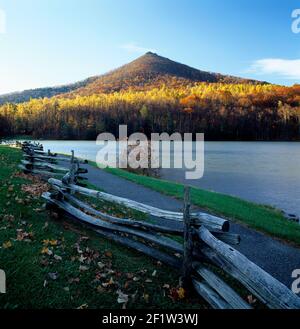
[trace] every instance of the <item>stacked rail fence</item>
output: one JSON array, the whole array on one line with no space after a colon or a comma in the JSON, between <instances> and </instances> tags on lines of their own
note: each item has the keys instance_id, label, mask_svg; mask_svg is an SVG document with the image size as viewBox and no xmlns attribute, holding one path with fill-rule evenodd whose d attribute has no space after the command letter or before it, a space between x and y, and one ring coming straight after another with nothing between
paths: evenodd
<instances>
[{"instance_id":1,"label":"stacked rail fence","mask_svg":"<svg viewBox=\"0 0 300 329\"><path fill-rule=\"evenodd\" d=\"M71 218L86 224L101 236L117 243L133 249L164 263L176 270L181 277L183 286L187 289L193 289L215 309L252 309L251 305L246 301L212 269L220 269L239 282L265 306L274 309L300 309L300 298L284 285L235 249L233 246L239 244L241 239L239 235L230 232L230 224L228 220L207 213L191 211L190 188L185 186L184 207L183 212L175 212L161 209L128 199L88 188L81 183L82 178L81 174L87 173L86 169L80 168L81 160L75 158L73 151L71 157L63 157L49 152L44 152L41 146L26 142L22 146L24 156L20 168L26 173L44 175L49 177L48 181L51 186L51 192L44 193L43 197L49 205L62 211ZM106 213L82 200L81 196L113 203L134 210L138 211L155 218L165 219L165 224L143 221L136 220L131 218L119 218ZM63 161L69 163L69 167L62 167L56 163Z\"/></svg>"}]
</instances>

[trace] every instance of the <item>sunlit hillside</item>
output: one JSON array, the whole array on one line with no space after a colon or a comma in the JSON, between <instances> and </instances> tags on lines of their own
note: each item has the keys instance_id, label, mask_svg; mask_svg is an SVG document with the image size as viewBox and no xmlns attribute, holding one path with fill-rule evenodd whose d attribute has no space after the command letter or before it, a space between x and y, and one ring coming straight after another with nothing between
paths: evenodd
<instances>
[{"instance_id":1,"label":"sunlit hillside","mask_svg":"<svg viewBox=\"0 0 300 329\"><path fill-rule=\"evenodd\" d=\"M129 132L142 131L148 134L152 132L205 132L206 139L243 140L294 140L299 139L300 125L300 86L286 87L264 84L195 83L187 86L170 87L166 85L141 91L131 89L112 93L102 93L89 96L69 95L69 97L57 97L41 99L34 99L29 102L20 104L6 104L0 108L0 123L2 136L21 134L27 134L35 137L72 139L94 139L99 132L107 131L118 134L118 124L128 124Z\"/></svg>"}]
</instances>

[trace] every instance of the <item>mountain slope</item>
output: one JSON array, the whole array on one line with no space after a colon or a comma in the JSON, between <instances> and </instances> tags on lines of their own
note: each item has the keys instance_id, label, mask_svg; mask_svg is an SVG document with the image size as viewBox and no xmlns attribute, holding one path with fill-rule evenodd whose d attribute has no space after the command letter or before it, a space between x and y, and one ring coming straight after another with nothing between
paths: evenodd
<instances>
[{"instance_id":1,"label":"mountain slope","mask_svg":"<svg viewBox=\"0 0 300 329\"><path fill-rule=\"evenodd\" d=\"M92 77L82 81L71 84L64 85L60 86L31 89L25 90L20 92L16 92L0 95L0 105L7 103L20 103L29 101L32 97L34 99L47 97L51 97L62 94L67 93L85 86L91 83L99 77Z\"/></svg>"},{"instance_id":2,"label":"mountain slope","mask_svg":"<svg viewBox=\"0 0 300 329\"><path fill-rule=\"evenodd\" d=\"M8 94L0 96L0 105L7 102L13 102L18 103L27 101L31 98L38 98L58 96L65 97L80 95L84 96L101 93L109 93L128 89L143 90L158 87L164 84L173 87L189 85L199 82L217 83L215 82L232 83L259 84L263 82L203 71L187 66L150 52L149 52L128 64L101 76L97 76L89 78L83 81L68 85L53 87L28 90L21 92Z\"/></svg>"},{"instance_id":3,"label":"mountain slope","mask_svg":"<svg viewBox=\"0 0 300 329\"><path fill-rule=\"evenodd\" d=\"M251 84L264 83L253 80L249 80L241 78L225 75L198 70L183 64L178 63L169 59L150 52L149 52L130 63L99 77L92 82L83 87L73 91L69 94L89 95L99 93L115 92L118 91L131 88L143 90L166 84L169 86L186 85L197 82L203 82L214 83L218 82L231 83L244 83Z\"/></svg>"}]
</instances>

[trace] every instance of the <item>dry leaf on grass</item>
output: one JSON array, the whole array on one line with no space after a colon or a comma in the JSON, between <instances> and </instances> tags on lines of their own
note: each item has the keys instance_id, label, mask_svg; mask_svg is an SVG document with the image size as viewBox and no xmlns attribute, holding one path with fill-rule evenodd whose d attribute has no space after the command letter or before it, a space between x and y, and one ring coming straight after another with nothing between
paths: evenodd
<instances>
[{"instance_id":1,"label":"dry leaf on grass","mask_svg":"<svg viewBox=\"0 0 300 329\"><path fill-rule=\"evenodd\" d=\"M62 257L58 255L55 255L53 256L56 261L61 261L62 259Z\"/></svg>"},{"instance_id":2,"label":"dry leaf on grass","mask_svg":"<svg viewBox=\"0 0 300 329\"><path fill-rule=\"evenodd\" d=\"M47 247L45 247L41 250L41 254L46 254L50 256L54 253Z\"/></svg>"},{"instance_id":3,"label":"dry leaf on grass","mask_svg":"<svg viewBox=\"0 0 300 329\"><path fill-rule=\"evenodd\" d=\"M59 275L58 274L57 272L52 272L54 273L48 273L49 278L52 280L57 280Z\"/></svg>"},{"instance_id":4,"label":"dry leaf on grass","mask_svg":"<svg viewBox=\"0 0 300 329\"><path fill-rule=\"evenodd\" d=\"M104 269L105 268L105 264L101 262L98 262L97 265L100 269Z\"/></svg>"},{"instance_id":5,"label":"dry leaf on grass","mask_svg":"<svg viewBox=\"0 0 300 329\"><path fill-rule=\"evenodd\" d=\"M102 284L103 287L106 288L111 286L115 284L114 280L113 279L112 277L108 282Z\"/></svg>"},{"instance_id":6,"label":"dry leaf on grass","mask_svg":"<svg viewBox=\"0 0 300 329\"><path fill-rule=\"evenodd\" d=\"M121 290L118 290L117 292L118 296L117 301L119 304L127 304L129 299L128 295L123 293Z\"/></svg>"},{"instance_id":7,"label":"dry leaf on grass","mask_svg":"<svg viewBox=\"0 0 300 329\"><path fill-rule=\"evenodd\" d=\"M105 254L106 257L111 258L112 258L113 255L111 251L106 251Z\"/></svg>"},{"instance_id":8,"label":"dry leaf on grass","mask_svg":"<svg viewBox=\"0 0 300 329\"><path fill-rule=\"evenodd\" d=\"M24 192L28 193L33 196L39 197L40 196L45 192L49 191L49 187L48 183L38 182L39 183L35 183L28 185L22 185L21 190Z\"/></svg>"},{"instance_id":9,"label":"dry leaf on grass","mask_svg":"<svg viewBox=\"0 0 300 329\"><path fill-rule=\"evenodd\" d=\"M170 289L169 297L174 301L180 300L185 298L186 293L184 289L185 288L179 287L181 288L174 288Z\"/></svg>"},{"instance_id":10,"label":"dry leaf on grass","mask_svg":"<svg viewBox=\"0 0 300 329\"><path fill-rule=\"evenodd\" d=\"M10 241L6 241L8 242L4 242L2 246L3 246L4 249L8 249L12 247L12 242Z\"/></svg>"},{"instance_id":11,"label":"dry leaf on grass","mask_svg":"<svg viewBox=\"0 0 300 329\"><path fill-rule=\"evenodd\" d=\"M83 265L79 266L79 270L82 272L90 270L89 269L89 267L85 266L81 266Z\"/></svg>"}]
</instances>

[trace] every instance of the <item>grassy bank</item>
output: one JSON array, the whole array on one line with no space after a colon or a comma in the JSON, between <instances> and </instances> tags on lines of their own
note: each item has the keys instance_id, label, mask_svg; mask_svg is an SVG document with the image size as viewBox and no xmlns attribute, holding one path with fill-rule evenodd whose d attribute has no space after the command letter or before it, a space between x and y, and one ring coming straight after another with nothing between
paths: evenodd
<instances>
[{"instance_id":1,"label":"grassy bank","mask_svg":"<svg viewBox=\"0 0 300 329\"><path fill-rule=\"evenodd\" d=\"M280 211L267 206L255 204L238 198L193 187L192 186L191 193L192 203L197 206L208 211L245 224L255 229L300 246L300 225L296 223L287 220ZM142 176L119 169L107 168L107 172L152 189L166 195L181 199L183 198L183 185L176 183L146 176Z\"/></svg>"},{"instance_id":2,"label":"grassy bank","mask_svg":"<svg viewBox=\"0 0 300 329\"><path fill-rule=\"evenodd\" d=\"M0 294L0 308L10 309L17 308L122 308L124 303L118 303L118 298L124 301L128 297L127 308L206 308L207 304L197 296L183 296L178 284L179 275L171 269L147 257L102 238L80 225L75 225L57 213L50 213L45 210L43 201L40 196L43 191L49 189L46 184L35 178L18 173L17 166L21 158L21 151L0 145L0 268L6 272L7 278L7 294ZM122 214L123 210L106 205L108 211Z\"/></svg>"}]
</instances>

